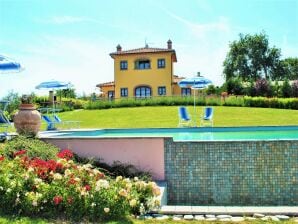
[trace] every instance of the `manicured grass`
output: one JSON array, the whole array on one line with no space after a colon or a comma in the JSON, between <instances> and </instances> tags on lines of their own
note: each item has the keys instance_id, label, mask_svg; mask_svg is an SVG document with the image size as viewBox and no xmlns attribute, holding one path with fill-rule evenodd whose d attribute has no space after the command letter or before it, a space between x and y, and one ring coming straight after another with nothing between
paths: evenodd
<instances>
[{"instance_id":1,"label":"manicured grass","mask_svg":"<svg viewBox=\"0 0 298 224\"><path fill-rule=\"evenodd\" d=\"M178 106L169 106L161 107L145 107L123 108L96 110L78 110L59 114L62 120L80 120L81 122L80 128L133 128L168 127L177 127L178 121ZM267 108L230 107L216 106L218 107L214 107L214 126L242 126L293 125L298 125L298 110L275 109ZM196 121L199 126L200 115L202 114L202 107L196 107ZM187 107L192 119L194 119L194 110L192 106Z\"/></svg>"}]
</instances>

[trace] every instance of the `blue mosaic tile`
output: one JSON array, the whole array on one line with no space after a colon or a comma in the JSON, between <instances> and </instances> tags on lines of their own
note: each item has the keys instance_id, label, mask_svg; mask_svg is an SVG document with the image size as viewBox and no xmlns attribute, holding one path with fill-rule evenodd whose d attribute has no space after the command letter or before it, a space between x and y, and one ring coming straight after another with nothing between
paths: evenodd
<instances>
[{"instance_id":1,"label":"blue mosaic tile","mask_svg":"<svg viewBox=\"0 0 298 224\"><path fill-rule=\"evenodd\" d=\"M171 138L165 138L165 170L166 180L168 184L168 200L169 204L182 205L289 205L298 205L298 141L274 141L220 142L173 142Z\"/></svg>"}]
</instances>

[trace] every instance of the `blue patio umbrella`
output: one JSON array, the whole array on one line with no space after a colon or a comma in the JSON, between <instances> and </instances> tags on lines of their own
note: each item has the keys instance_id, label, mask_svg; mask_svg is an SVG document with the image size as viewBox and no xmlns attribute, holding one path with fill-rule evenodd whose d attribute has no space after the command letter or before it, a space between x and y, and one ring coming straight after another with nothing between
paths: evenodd
<instances>
[{"instance_id":1,"label":"blue patio umbrella","mask_svg":"<svg viewBox=\"0 0 298 224\"><path fill-rule=\"evenodd\" d=\"M62 89L68 89L73 87L73 85L69 82L65 82L53 80L49 81L46 81L41 83L35 87L36 89L43 90L47 90L52 91ZM53 96L53 100L52 98L53 106L53 111L54 109L54 93Z\"/></svg>"},{"instance_id":2,"label":"blue patio umbrella","mask_svg":"<svg viewBox=\"0 0 298 224\"><path fill-rule=\"evenodd\" d=\"M43 90L50 90L48 89L52 90L63 89L67 89L72 87L72 84L69 82L64 82L53 80L51 81L49 81L43 82L36 86L36 89Z\"/></svg>"},{"instance_id":3,"label":"blue patio umbrella","mask_svg":"<svg viewBox=\"0 0 298 224\"><path fill-rule=\"evenodd\" d=\"M194 76L196 77L186 78L184 79L179 82L178 85L183 88L192 88L194 91L194 121L196 125L196 112L195 95L195 90L204 89L209 85L212 84L212 81L202 76Z\"/></svg>"},{"instance_id":4,"label":"blue patio umbrella","mask_svg":"<svg viewBox=\"0 0 298 224\"><path fill-rule=\"evenodd\" d=\"M15 61L14 60L2 55L0 55L0 73L6 73L19 72L23 70L24 69L21 65L21 64Z\"/></svg>"}]
</instances>

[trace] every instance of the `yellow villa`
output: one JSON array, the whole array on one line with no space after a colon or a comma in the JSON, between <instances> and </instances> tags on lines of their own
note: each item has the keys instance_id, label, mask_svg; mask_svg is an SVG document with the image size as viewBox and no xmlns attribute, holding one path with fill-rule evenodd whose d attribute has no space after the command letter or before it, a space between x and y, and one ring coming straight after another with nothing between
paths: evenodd
<instances>
[{"instance_id":1,"label":"yellow villa","mask_svg":"<svg viewBox=\"0 0 298 224\"><path fill-rule=\"evenodd\" d=\"M114 60L114 81L112 82L102 83L97 85L101 90L103 94L101 95L107 98L115 98L117 99L130 97L140 98L164 96L183 95L190 95L192 91L188 88L180 88L177 83L184 77L173 76L174 64L177 60L176 52L172 47L172 41L168 39L167 48L151 48L147 45L143 48L128 50L123 51L120 45L116 46L117 51L109 54Z\"/></svg>"}]
</instances>

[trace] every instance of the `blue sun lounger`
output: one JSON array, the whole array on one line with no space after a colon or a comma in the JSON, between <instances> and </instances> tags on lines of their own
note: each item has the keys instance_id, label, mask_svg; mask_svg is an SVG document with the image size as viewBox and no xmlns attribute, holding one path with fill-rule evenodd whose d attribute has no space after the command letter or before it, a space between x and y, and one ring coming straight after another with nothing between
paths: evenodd
<instances>
[{"instance_id":1,"label":"blue sun lounger","mask_svg":"<svg viewBox=\"0 0 298 224\"><path fill-rule=\"evenodd\" d=\"M205 115L201 116L201 119L200 126L204 126L207 122L210 126L213 126L213 108L211 107L205 107L204 110L204 114Z\"/></svg>"},{"instance_id":2,"label":"blue sun lounger","mask_svg":"<svg viewBox=\"0 0 298 224\"><path fill-rule=\"evenodd\" d=\"M4 114L2 110L0 110L0 126L2 130L2 128L5 130L1 131L0 132L0 139L1 141L6 139L8 135L7 131L9 126L11 126L11 124L9 120Z\"/></svg>"},{"instance_id":3,"label":"blue sun lounger","mask_svg":"<svg viewBox=\"0 0 298 224\"><path fill-rule=\"evenodd\" d=\"M46 130L48 131L55 130L57 129L56 124L58 123L52 120L51 119L50 117L46 115L42 115L42 119L47 123L47 128Z\"/></svg>"},{"instance_id":4,"label":"blue sun lounger","mask_svg":"<svg viewBox=\"0 0 298 224\"><path fill-rule=\"evenodd\" d=\"M59 116L55 114L54 117L54 122L55 120L56 124L59 124L63 126L63 127L70 128L79 128L80 126L80 121L63 121L58 117Z\"/></svg>"},{"instance_id":5,"label":"blue sun lounger","mask_svg":"<svg viewBox=\"0 0 298 224\"><path fill-rule=\"evenodd\" d=\"M190 126L191 122L191 119L189 115L188 116L187 108L185 107L180 107L178 108L179 116L179 120L178 127L186 126Z\"/></svg>"}]
</instances>

